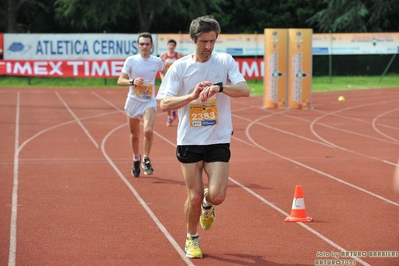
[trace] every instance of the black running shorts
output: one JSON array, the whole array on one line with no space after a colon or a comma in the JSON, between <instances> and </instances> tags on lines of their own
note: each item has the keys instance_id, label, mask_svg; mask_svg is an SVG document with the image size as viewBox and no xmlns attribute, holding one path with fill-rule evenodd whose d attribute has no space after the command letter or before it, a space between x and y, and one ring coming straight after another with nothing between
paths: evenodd
<instances>
[{"instance_id":1,"label":"black running shorts","mask_svg":"<svg viewBox=\"0 0 399 266\"><path fill-rule=\"evenodd\" d=\"M184 163L194 163L199 161L212 162L229 162L231 156L230 147L230 143L223 143L225 144L202 145L178 145L176 149L176 156L179 162Z\"/></svg>"}]
</instances>

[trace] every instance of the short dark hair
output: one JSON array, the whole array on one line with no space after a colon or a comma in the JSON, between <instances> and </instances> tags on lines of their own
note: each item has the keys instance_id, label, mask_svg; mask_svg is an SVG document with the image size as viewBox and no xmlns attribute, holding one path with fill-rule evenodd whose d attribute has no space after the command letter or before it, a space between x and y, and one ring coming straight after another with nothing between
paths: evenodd
<instances>
[{"instance_id":1,"label":"short dark hair","mask_svg":"<svg viewBox=\"0 0 399 266\"><path fill-rule=\"evenodd\" d=\"M140 33L137 39L137 43L138 43L140 38L142 37L145 38L150 38L152 44L153 42L152 35L148 32L144 32Z\"/></svg>"},{"instance_id":2,"label":"short dark hair","mask_svg":"<svg viewBox=\"0 0 399 266\"><path fill-rule=\"evenodd\" d=\"M196 42L199 35L204 32L209 32L213 31L217 32L216 33L217 38L221 31L220 26L217 20L211 15L206 15L208 16L202 16L192 20L189 31L190 38Z\"/></svg>"},{"instance_id":3,"label":"short dark hair","mask_svg":"<svg viewBox=\"0 0 399 266\"><path fill-rule=\"evenodd\" d=\"M177 44L175 40L174 39L170 39L167 43L167 44L172 43L176 44L175 45L176 47Z\"/></svg>"}]
</instances>

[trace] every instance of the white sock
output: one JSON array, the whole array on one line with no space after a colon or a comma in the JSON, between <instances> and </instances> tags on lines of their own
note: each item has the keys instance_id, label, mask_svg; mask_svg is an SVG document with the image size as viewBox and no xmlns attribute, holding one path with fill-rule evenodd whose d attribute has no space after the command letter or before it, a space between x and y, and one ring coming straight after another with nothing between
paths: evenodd
<instances>
[{"instance_id":1,"label":"white sock","mask_svg":"<svg viewBox=\"0 0 399 266\"><path fill-rule=\"evenodd\" d=\"M206 197L204 197L203 200L203 207L208 208L213 206L213 204L208 202L206 199Z\"/></svg>"},{"instance_id":2,"label":"white sock","mask_svg":"<svg viewBox=\"0 0 399 266\"><path fill-rule=\"evenodd\" d=\"M140 161L141 160L141 156L139 153L138 155L134 155L134 161Z\"/></svg>"},{"instance_id":3,"label":"white sock","mask_svg":"<svg viewBox=\"0 0 399 266\"><path fill-rule=\"evenodd\" d=\"M192 237L190 238L195 238L199 237L198 231L196 234L192 235L188 233L187 234L187 238Z\"/></svg>"}]
</instances>

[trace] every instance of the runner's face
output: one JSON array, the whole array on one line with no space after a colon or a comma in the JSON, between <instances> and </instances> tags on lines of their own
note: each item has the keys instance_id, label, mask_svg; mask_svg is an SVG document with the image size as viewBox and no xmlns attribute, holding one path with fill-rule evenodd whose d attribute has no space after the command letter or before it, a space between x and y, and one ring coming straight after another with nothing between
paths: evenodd
<instances>
[{"instance_id":1,"label":"runner's face","mask_svg":"<svg viewBox=\"0 0 399 266\"><path fill-rule=\"evenodd\" d=\"M212 31L213 32L209 32L201 33L198 37L196 43L196 53L199 59L204 62L210 59L212 53L216 42L217 37L216 32Z\"/></svg>"},{"instance_id":2,"label":"runner's face","mask_svg":"<svg viewBox=\"0 0 399 266\"><path fill-rule=\"evenodd\" d=\"M169 43L168 46L168 50L173 53L175 50L176 45L173 43Z\"/></svg>"},{"instance_id":3,"label":"runner's face","mask_svg":"<svg viewBox=\"0 0 399 266\"><path fill-rule=\"evenodd\" d=\"M137 44L139 50L142 57L147 58L150 56L153 45L150 38L141 37L140 36L139 41Z\"/></svg>"}]
</instances>

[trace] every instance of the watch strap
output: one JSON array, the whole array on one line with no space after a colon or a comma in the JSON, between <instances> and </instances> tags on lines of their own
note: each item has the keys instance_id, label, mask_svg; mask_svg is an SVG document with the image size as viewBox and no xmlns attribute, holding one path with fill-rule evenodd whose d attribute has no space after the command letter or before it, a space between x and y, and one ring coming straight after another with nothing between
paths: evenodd
<instances>
[{"instance_id":1,"label":"watch strap","mask_svg":"<svg viewBox=\"0 0 399 266\"><path fill-rule=\"evenodd\" d=\"M219 83L215 83L214 85L218 85L220 89L219 92L219 93L223 92L223 83L221 82L217 82Z\"/></svg>"}]
</instances>

